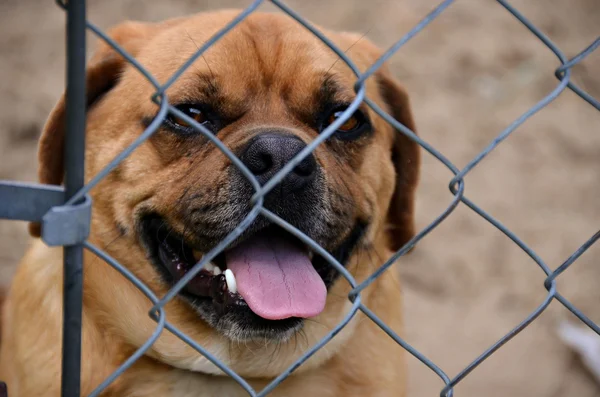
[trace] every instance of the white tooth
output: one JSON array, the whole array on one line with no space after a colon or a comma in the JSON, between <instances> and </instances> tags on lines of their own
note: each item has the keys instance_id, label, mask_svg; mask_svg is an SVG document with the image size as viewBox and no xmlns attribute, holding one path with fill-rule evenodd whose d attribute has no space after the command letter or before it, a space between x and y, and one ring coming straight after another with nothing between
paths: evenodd
<instances>
[{"instance_id":1,"label":"white tooth","mask_svg":"<svg viewBox=\"0 0 600 397\"><path fill-rule=\"evenodd\" d=\"M313 251L309 251L308 254L309 260L313 261L312 260L314 255Z\"/></svg>"},{"instance_id":2,"label":"white tooth","mask_svg":"<svg viewBox=\"0 0 600 397\"><path fill-rule=\"evenodd\" d=\"M222 273L220 268L216 266L214 266L213 273L216 276L220 275Z\"/></svg>"},{"instance_id":3,"label":"white tooth","mask_svg":"<svg viewBox=\"0 0 600 397\"><path fill-rule=\"evenodd\" d=\"M214 273L215 266L211 263L209 262L204 265L204 269L209 272Z\"/></svg>"},{"instance_id":4,"label":"white tooth","mask_svg":"<svg viewBox=\"0 0 600 397\"><path fill-rule=\"evenodd\" d=\"M237 285L235 277L233 273L230 269L226 269L224 273L225 275L227 286L230 292L234 294L237 293Z\"/></svg>"}]
</instances>

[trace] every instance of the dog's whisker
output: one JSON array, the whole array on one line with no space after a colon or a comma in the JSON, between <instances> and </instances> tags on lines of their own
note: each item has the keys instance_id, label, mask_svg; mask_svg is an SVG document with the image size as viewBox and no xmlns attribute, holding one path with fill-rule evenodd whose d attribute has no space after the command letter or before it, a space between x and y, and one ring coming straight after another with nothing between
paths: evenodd
<instances>
[{"instance_id":1,"label":"dog's whisker","mask_svg":"<svg viewBox=\"0 0 600 397\"><path fill-rule=\"evenodd\" d=\"M211 77L209 84L210 84L212 89L216 92L217 92L217 88L215 85L216 77L206 58L205 54L202 54L201 56L209 70ZM187 29L186 28L186 33L188 37L192 42L195 46L197 50L201 50L199 46L189 33ZM199 70L196 68L197 71L201 74Z\"/></svg>"},{"instance_id":2,"label":"dog's whisker","mask_svg":"<svg viewBox=\"0 0 600 397\"><path fill-rule=\"evenodd\" d=\"M366 37L366 35L373 29L372 25L368 30L361 35L357 40L344 50L344 54L346 54L359 42ZM341 57L337 56L336 60L334 62L327 71L326 74L327 76L331 70L341 59Z\"/></svg>"}]
</instances>

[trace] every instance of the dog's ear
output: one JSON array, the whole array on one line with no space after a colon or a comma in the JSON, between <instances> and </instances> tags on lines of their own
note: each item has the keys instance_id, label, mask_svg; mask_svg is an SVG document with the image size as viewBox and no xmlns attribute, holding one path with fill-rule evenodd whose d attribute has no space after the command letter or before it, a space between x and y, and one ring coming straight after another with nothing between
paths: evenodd
<instances>
[{"instance_id":1,"label":"dog's ear","mask_svg":"<svg viewBox=\"0 0 600 397\"><path fill-rule=\"evenodd\" d=\"M64 175L64 157L65 111L65 93L51 112L43 129L38 146L38 174L39 182L45 184L58 185L62 184ZM86 104L88 108L104 94L115 86L127 63L126 59L121 56L109 45L102 41L95 53L88 63L86 74ZM116 26L108 31L108 35L129 54L135 57L145 41L157 32L159 25L128 21ZM40 237L40 224L31 222L29 229L32 236Z\"/></svg>"},{"instance_id":2,"label":"dog's ear","mask_svg":"<svg viewBox=\"0 0 600 397\"><path fill-rule=\"evenodd\" d=\"M391 155L396 173L395 188L390 206L387 213L386 226L388 232L390 247L394 252L398 250L415 235L414 214L415 191L417 187L419 177L420 159L419 145L414 142L398 130L394 130L394 141ZM416 133L415 126L408 95L404 89L393 77L385 65L377 72L375 77L382 97L387 106L386 111L396 120L411 130Z\"/></svg>"},{"instance_id":3,"label":"dog's ear","mask_svg":"<svg viewBox=\"0 0 600 397\"><path fill-rule=\"evenodd\" d=\"M65 95L63 95L51 112L41 135L38 152L38 159L39 163L38 174L40 183L58 185L62 183L64 174L63 161L63 144L65 129ZM91 105L114 86L127 63L112 47L102 41L94 55L89 61L86 75L87 107ZM108 35L130 54L135 56L143 43L155 30L153 25L135 22L125 22L108 31Z\"/></svg>"}]
</instances>

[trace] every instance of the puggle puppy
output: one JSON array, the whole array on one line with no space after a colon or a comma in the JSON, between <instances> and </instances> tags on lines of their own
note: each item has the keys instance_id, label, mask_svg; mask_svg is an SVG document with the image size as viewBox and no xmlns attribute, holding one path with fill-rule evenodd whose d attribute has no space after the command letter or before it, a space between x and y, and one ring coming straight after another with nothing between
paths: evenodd
<instances>
[{"instance_id":1,"label":"puggle puppy","mask_svg":"<svg viewBox=\"0 0 600 397\"><path fill-rule=\"evenodd\" d=\"M355 76L330 48L288 16L254 12L208 50L166 91L168 102L215 134L246 166L263 185L340 115L355 98ZM166 320L247 380L255 390L261 390L333 329L350 311L349 284L326 260L283 229L260 215L223 253L214 258L165 308ZM249 212L254 189L239 169L212 143L180 117L170 114L155 134L128 157L92 191L93 206L91 242L107 252L161 297L201 258L239 225ZM413 236L414 194L418 179L419 159L418 146L388 124L364 103L334 134L294 168L264 199L264 207L310 237L338 260L360 283ZM50 248L37 239L19 265L4 306L0 358L0 378L8 383L10 397L60 396L63 261L61 248ZM406 379L403 349L360 311L341 332L271 392L271 396L404 396ZM81 389L86 396L151 336L157 324L147 315L152 304L134 285L92 253L84 253L84 293ZM102 43L89 63L87 81L86 180L95 175L143 132L158 113L153 86L131 65L107 45ZM235 397L248 395L237 383L182 340L165 330L148 352L104 391L103 396ZM233 19L240 11L225 10L153 23L125 22L108 33L162 84L211 36ZM43 184L62 184L65 105L63 97L52 111L42 134L39 149L39 179ZM402 318L401 289L393 266L361 293L361 302L396 332L401 333ZM366 82L366 96L411 130L415 129L407 95L385 65ZM381 51L360 35L321 30L364 71L381 55Z\"/></svg>"}]
</instances>

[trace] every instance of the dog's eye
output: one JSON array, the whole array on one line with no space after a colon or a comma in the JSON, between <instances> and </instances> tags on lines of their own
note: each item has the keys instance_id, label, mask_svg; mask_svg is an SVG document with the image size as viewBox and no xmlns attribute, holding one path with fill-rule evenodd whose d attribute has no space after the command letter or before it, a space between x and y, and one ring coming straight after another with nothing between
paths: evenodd
<instances>
[{"instance_id":1,"label":"dog's eye","mask_svg":"<svg viewBox=\"0 0 600 397\"><path fill-rule=\"evenodd\" d=\"M199 124L203 124L208 120L205 115L203 111L195 107L185 105L187 106L182 106L177 109L183 112L187 116L193 119ZM188 122L173 115L170 115L169 118L171 121L181 127L188 128L192 126Z\"/></svg>"},{"instance_id":2,"label":"dog's eye","mask_svg":"<svg viewBox=\"0 0 600 397\"><path fill-rule=\"evenodd\" d=\"M364 132L370 131L370 124L367 118L362 111L358 110L354 112L354 114L347 119L340 125L336 131L336 136L342 139L356 139ZM321 126L321 130L323 130L333 123L344 114L345 108L337 108L328 114Z\"/></svg>"},{"instance_id":3,"label":"dog's eye","mask_svg":"<svg viewBox=\"0 0 600 397\"><path fill-rule=\"evenodd\" d=\"M179 105L178 110L179 110L200 124L205 124L208 120L205 114L202 110L196 107L188 105L180 106ZM180 127L187 128L191 128L191 124L188 123L184 120L173 115L169 115L169 121L170 121Z\"/></svg>"},{"instance_id":4,"label":"dog's eye","mask_svg":"<svg viewBox=\"0 0 600 397\"><path fill-rule=\"evenodd\" d=\"M356 115L353 115L345 121L336 131L347 132L351 131L355 129L360 125L360 121ZM330 115L327 121L327 125L329 125L336 121L343 113L343 111L336 111Z\"/></svg>"}]
</instances>

